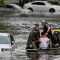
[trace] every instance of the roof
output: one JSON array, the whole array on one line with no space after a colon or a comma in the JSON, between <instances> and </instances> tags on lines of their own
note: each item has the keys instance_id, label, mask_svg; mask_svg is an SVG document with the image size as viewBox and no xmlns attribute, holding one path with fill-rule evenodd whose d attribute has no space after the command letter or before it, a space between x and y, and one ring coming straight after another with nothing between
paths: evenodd
<instances>
[{"instance_id":1,"label":"roof","mask_svg":"<svg viewBox=\"0 0 60 60\"><path fill-rule=\"evenodd\" d=\"M36 2L48 2L46 1L33 1Z\"/></svg>"},{"instance_id":2,"label":"roof","mask_svg":"<svg viewBox=\"0 0 60 60\"><path fill-rule=\"evenodd\" d=\"M0 33L0 36L8 36L10 34L8 33Z\"/></svg>"},{"instance_id":3,"label":"roof","mask_svg":"<svg viewBox=\"0 0 60 60\"><path fill-rule=\"evenodd\" d=\"M47 3L47 4L51 5L49 2L45 1L32 1L35 2L40 2Z\"/></svg>"}]
</instances>

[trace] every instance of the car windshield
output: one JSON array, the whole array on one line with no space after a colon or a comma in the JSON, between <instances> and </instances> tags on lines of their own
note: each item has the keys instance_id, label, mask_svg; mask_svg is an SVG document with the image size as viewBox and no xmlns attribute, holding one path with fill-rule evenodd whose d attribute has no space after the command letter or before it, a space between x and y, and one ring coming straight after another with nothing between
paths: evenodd
<instances>
[{"instance_id":1,"label":"car windshield","mask_svg":"<svg viewBox=\"0 0 60 60\"><path fill-rule=\"evenodd\" d=\"M7 36L0 36L0 44L9 44L10 42L10 38Z\"/></svg>"}]
</instances>

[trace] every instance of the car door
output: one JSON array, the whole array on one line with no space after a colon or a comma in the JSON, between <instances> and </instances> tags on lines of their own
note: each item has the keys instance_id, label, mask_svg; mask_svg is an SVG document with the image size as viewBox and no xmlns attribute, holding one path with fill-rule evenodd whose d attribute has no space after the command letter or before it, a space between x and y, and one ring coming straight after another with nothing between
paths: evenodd
<instances>
[{"instance_id":1,"label":"car door","mask_svg":"<svg viewBox=\"0 0 60 60\"><path fill-rule=\"evenodd\" d=\"M45 12L47 7L46 6L44 2L35 2L31 4L33 5L32 6L35 11L40 12Z\"/></svg>"}]
</instances>

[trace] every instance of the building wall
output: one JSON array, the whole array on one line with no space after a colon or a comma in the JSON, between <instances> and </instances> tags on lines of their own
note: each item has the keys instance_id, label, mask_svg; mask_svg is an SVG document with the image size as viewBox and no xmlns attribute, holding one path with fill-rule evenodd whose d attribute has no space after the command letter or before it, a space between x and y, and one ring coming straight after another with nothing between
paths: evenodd
<instances>
[{"instance_id":1,"label":"building wall","mask_svg":"<svg viewBox=\"0 0 60 60\"><path fill-rule=\"evenodd\" d=\"M17 3L19 3L19 0L4 0L5 4Z\"/></svg>"}]
</instances>

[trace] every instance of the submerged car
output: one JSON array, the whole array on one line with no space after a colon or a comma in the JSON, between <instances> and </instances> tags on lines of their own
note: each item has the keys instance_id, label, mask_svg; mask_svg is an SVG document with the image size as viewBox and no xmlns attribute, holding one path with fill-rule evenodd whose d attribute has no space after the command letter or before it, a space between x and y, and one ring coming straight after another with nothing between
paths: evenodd
<instances>
[{"instance_id":1,"label":"submerged car","mask_svg":"<svg viewBox=\"0 0 60 60\"><path fill-rule=\"evenodd\" d=\"M46 1L32 1L34 2L30 2L26 4L25 4L23 8L26 9L28 9L35 13L38 12L39 14L44 12L55 13L56 12L60 12L60 6L58 5L53 5L50 3ZM39 13L39 12L40 12L41 13Z\"/></svg>"},{"instance_id":2,"label":"submerged car","mask_svg":"<svg viewBox=\"0 0 60 60\"><path fill-rule=\"evenodd\" d=\"M15 41L14 40L12 36L13 35L11 35L7 33L0 33L0 51L10 51L14 48L11 47L13 46Z\"/></svg>"},{"instance_id":3,"label":"submerged car","mask_svg":"<svg viewBox=\"0 0 60 60\"><path fill-rule=\"evenodd\" d=\"M8 5L13 7L13 8L18 10L18 12L19 10L21 14L31 14L32 12L32 11L28 9L24 9L18 5L14 4L10 4Z\"/></svg>"},{"instance_id":4,"label":"submerged car","mask_svg":"<svg viewBox=\"0 0 60 60\"><path fill-rule=\"evenodd\" d=\"M0 6L0 10L2 13L5 12L18 12L17 8L14 6L17 4L7 4L9 5Z\"/></svg>"},{"instance_id":5,"label":"submerged car","mask_svg":"<svg viewBox=\"0 0 60 60\"><path fill-rule=\"evenodd\" d=\"M17 12L23 14L31 14L31 10L27 9L24 9L20 6L16 4L7 4L9 5L1 6L0 7L1 14L2 13L6 12L4 13L8 12L12 12L10 13Z\"/></svg>"}]
</instances>

